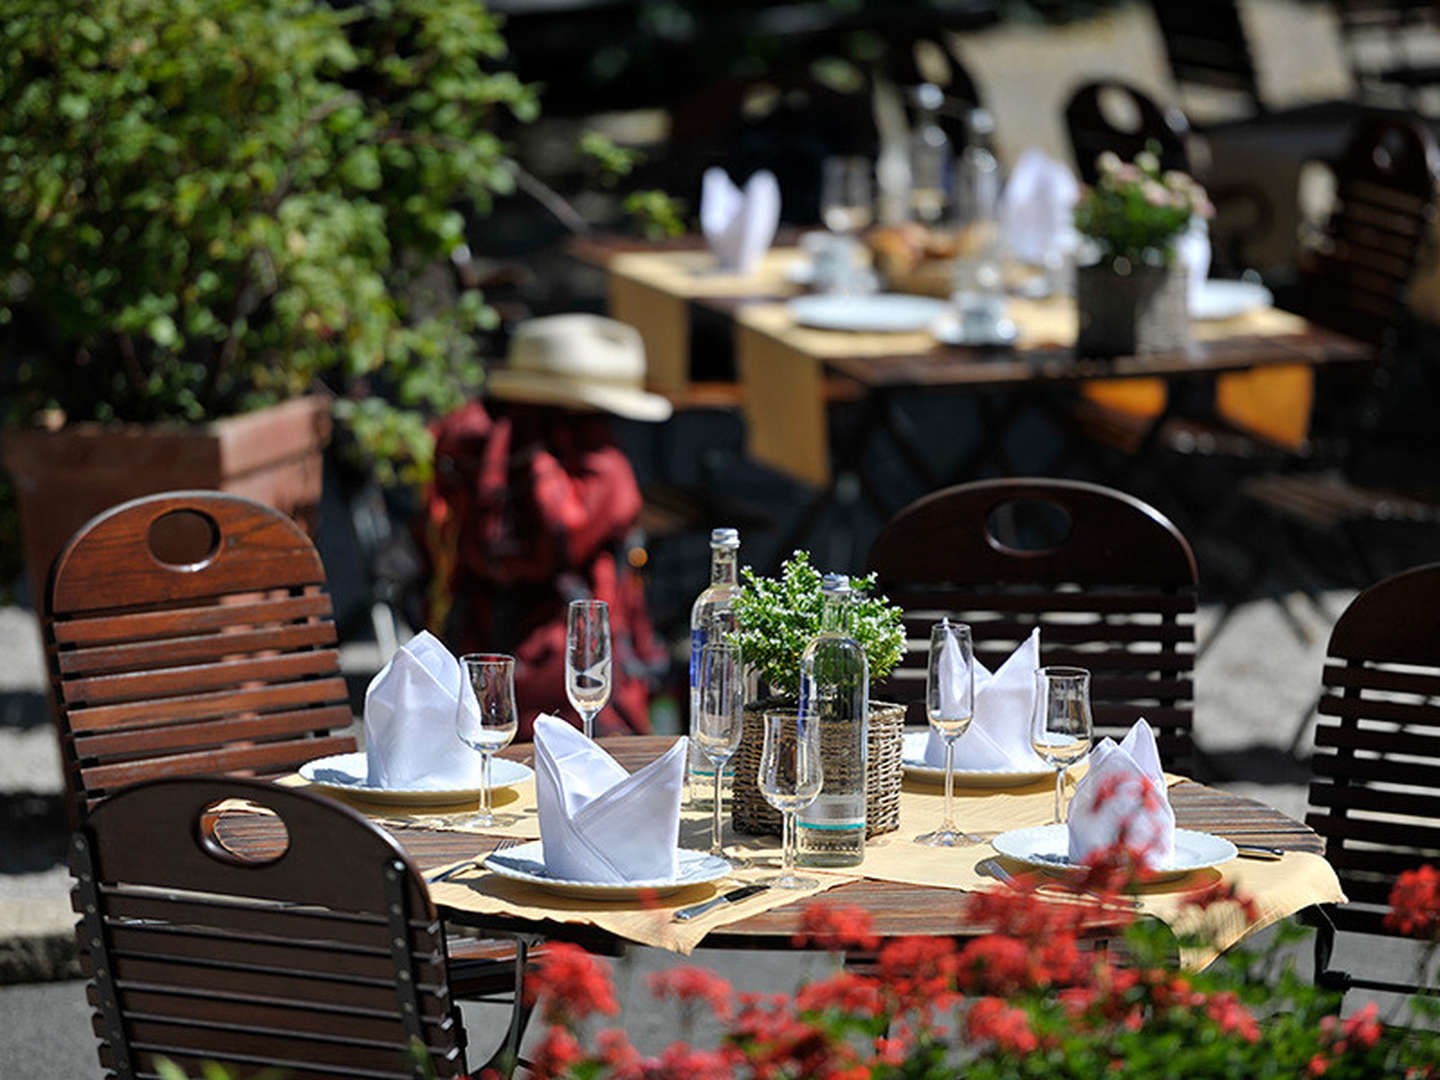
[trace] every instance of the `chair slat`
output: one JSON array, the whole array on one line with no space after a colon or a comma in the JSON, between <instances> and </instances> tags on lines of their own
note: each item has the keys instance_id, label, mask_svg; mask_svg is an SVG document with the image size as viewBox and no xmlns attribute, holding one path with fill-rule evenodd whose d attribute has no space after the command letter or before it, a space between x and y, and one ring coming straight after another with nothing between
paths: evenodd
<instances>
[{"instance_id":1,"label":"chair slat","mask_svg":"<svg viewBox=\"0 0 1440 1080\"><path fill-rule=\"evenodd\" d=\"M1195 595L1157 593L1147 590L1088 591L1084 593L1049 589L1024 591L1023 582L1011 593L959 584L952 590L901 583L887 591L892 601L902 604L906 610L927 610L939 615L978 612L1011 612L1031 614L1037 611L1106 614L1187 614L1196 611ZM1044 595L1044 605L1037 604L1036 597Z\"/></svg>"},{"instance_id":2,"label":"chair slat","mask_svg":"<svg viewBox=\"0 0 1440 1080\"><path fill-rule=\"evenodd\" d=\"M86 791L102 791L161 777L230 772L245 770L272 774L292 768L309 760L345 752L355 744L351 736L335 736L327 738L295 739L252 745L238 745L174 755L120 762L79 769Z\"/></svg>"},{"instance_id":3,"label":"chair slat","mask_svg":"<svg viewBox=\"0 0 1440 1080\"><path fill-rule=\"evenodd\" d=\"M347 700L347 690L343 679L336 677L267 686L253 689L231 690L179 696L151 701L82 707L69 710L70 725L74 731L97 731L125 727L140 721L155 722L193 720L255 710L292 708L297 706L332 703Z\"/></svg>"},{"instance_id":4,"label":"chair slat","mask_svg":"<svg viewBox=\"0 0 1440 1080\"><path fill-rule=\"evenodd\" d=\"M332 604L328 595L318 593L310 595L167 609L75 618L54 618L50 629L58 645L96 645L172 637L228 628L257 626L306 618L329 618L332 614Z\"/></svg>"},{"instance_id":5,"label":"chair slat","mask_svg":"<svg viewBox=\"0 0 1440 1080\"><path fill-rule=\"evenodd\" d=\"M1407 821L1379 820L1334 814L1312 814L1307 817L1307 823L1323 836L1413 849L1430 853L1426 858L1440 857L1440 827L1430 827Z\"/></svg>"},{"instance_id":6,"label":"chair slat","mask_svg":"<svg viewBox=\"0 0 1440 1080\"><path fill-rule=\"evenodd\" d=\"M314 675L330 674L338 669L338 651L328 649L266 657L212 662L207 664L138 672L86 676L63 680L64 699L74 707L107 702L131 701L253 683L287 681Z\"/></svg>"},{"instance_id":7,"label":"chair slat","mask_svg":"<svg viewBox=\"0 0 1440 1080\"><path fill-rule=\"evenodd\" d=\"M76 755L82 762L123 754L146 754L204 747L216 744L299 735L309 732L322 733L349 725L352 719L348 706L338 705L236 718L225 717L188 724L174 724L78 735L74 739Z\"/></svg>"},{"instance_id":8,"label":"chair slat","mask_svg":"<svg viewBox=\"0 0 1440 1080\"><path fill-rule=\"evenodd\" d=\"M264 629L145 641L59 651L57 661L62 675L69 676L121 672L171 666L185 662L224 659L250 653L289 650L313 646L330 646L336 643L336 630L331 622L271 626Z\"/></svg>"}]
</instances>

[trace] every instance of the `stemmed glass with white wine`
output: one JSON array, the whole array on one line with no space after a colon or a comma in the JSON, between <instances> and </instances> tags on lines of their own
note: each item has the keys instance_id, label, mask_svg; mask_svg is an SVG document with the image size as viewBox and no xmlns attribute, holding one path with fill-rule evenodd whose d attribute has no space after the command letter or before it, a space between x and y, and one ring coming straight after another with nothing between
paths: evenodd
<instances>
[{"instance_id":1,"label":"stemmed glass with white wine","mask_svg":"<svg viewBox=\"0 0 1440 1080\"><path fill-rule=\"evenodd\" d=\"M945 787L944 820L941 829L918 836L915 842L931 846L965 846L984 842L980 839L958 830L953 817L953 792L955 744L970 726L974 711L974 654L970 627L963 623L952 623L946 618L932 628L927 671L926 711L930 727L945 743Z\"/></svg>"},{"instance_id":2,"label":"stemmed glass with white wine","mask_svg":"<svg viewBox=\"0 0 1440 1080\"><path fill-rule=\"evenodd\" d=\"M603 600L572 600L568 606L565 664L566 692L569 702L581 717L583 731L587 738L594 738L594 719L610 700L612 680L611 635L608 604Z\"/></svg>"},{"instance_id":3,"label":"stemmed glass with white wine","mask_svg":"<svg viewBox=\"0 0 1440 1080\"><path fill-rule=\"evenodd\" d=\"M1093 726L1090 697L1090 671L1078 667L1047 666L1035 669L1036 693L1031 729L1031 744L1041 758L1056 769L1055 806L1055 823L1064 823L1063 796L1066 770L1086 756L1091 747Z\"/></svg>"},{"instance_id":4,"label":"stemmed glass with white wine","mask_svg":"<svg viewBox=\"0 0 1440 1080\"><path fill-rule=\"evenodd\" d=\"M700 670L695 736L700 749L714 767L714 797L710 854L726 859L722 841L722 781L726 764L738 749L743 731L743 710L745 698L745 674L739 646L713 640L702 647L699 658ZM742 860L730 859L731 863L739 866Z\"/></svg>"},{"instance_id":5,"label":"stemmed glass with white wine","mask_svg":"<svg viewBox=\"0 0 1440 1080\"><path fill-rule=\"evenodd\" d=\"M868 227L873 219L872 165L867 158L855 156L826 157L822 165L822 183L820 200L821 220L829 231L847 237Z\"/></svg>"},{"instance_id":6,"label":"stemmed glass with white wine","mask_svg":"<svg viewBox=\"0 0 1440 1080\"><path fill-rule=\"evenodd\" d=\"M461 663L478 706L475 712L462 707L457 710L457 733L462 742L482 755L482 789L478 813L460 823L464 826L486 828L501 824L492 811L491 761L494 754L511 743L518 730L518 719L514 693L514 657L503 654L468 654L461 657Z\"/></svg>"},{"instance_id":7,"label":"stemmed glass with white wine","mask_svg":"<svg viewBox=\"0 0 1440 1080\"><path fill-rule=\"evenodd\" d=\"M797 818L799 811L813 803L820 793L823 776L821 757L820 724L817 716L805 714L795 709L778 709L763 713L764 738L758 778L760 791L768 803L781 813L783 822L782 871L779 876L767 879L761 883L777 888L806 889L817 887L815 879L798 877L794 872L797 842Z\"/></svg>"}]
</instances>

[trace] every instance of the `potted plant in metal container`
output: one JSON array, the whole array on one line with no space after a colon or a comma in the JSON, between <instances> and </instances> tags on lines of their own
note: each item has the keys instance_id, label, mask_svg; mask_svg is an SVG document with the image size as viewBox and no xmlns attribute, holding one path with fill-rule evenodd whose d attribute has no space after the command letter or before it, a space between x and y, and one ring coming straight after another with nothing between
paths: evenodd
<instances>
[{"instance_id":1,"label":"potted plant in metal container","mask_svg":"<svg viewBox=\"0 0 1440 1080\"><path fill-rule=\"evenodd\" d=\"M196 0L179 6L98 0L60 18L45 0L16 0L0 26L0 349L17 390L7 404L4 461L15 485L36 602L51 559L72 531L100 509L141 494L177 487L219 488L257 497L303 517L319 502L322 450L333 413L352 428L362 449L393 471L424 474L430 451L427 420L475 390L482 374L474 334L496 322L478 291L455 284L449 261L464 244L462 206L486 211L492 193L510 189L511 174L496 126L537 111L533 91L493 65L505 52L497 21L473 0L386 0L353 7L321 0Z\"/></svg>"},{"instance_id":2,"label":"potted plant in metal container","mask_svg":"<svg viewBox=\"0 0 1440 1080\"><path fill-rule=\"evenodd\" d=\"M1184 348L1189 340L1186 267L1176 254L1177 241L1196 218L1207 218L1214 212L1204 191L1188 174L1171 170L1162 173L1156 154L1146 151L1127 164L1108 151L1098 159L1099 181L1085 192L1075 209L1075 228L1098 249L1098 261L1076 268L1076 299L1079 323L1076 351L1083 356L1133 355Z\"/></svg>"},{"instance_id":3,"label":"potted plant in metal container","mask_svg":"<svg viewBox=\"0 0 1440 1080\"><path fill-rule=\"evenodd\" d=\"M759 676L760 697L745 707L744 734L735 762L733 818L736 829L747 833L779 833L781 819L756 788L765 709L797 704L803 651L821 629L822 576L804 551L796 551L783 565L778 579L761 577L747 566L742 572L743 588L735 603L738 640L746 666ZM871 701L868 722L868 760L866 774L867 834L871 836L897 828L902 763L902 734L905 712L903 705ZM900 660L904 649L903 612L882 596L873 595L875 576L850 579L853 596L851 635L865 652L871 686L887 677Z\"/></svg>"}]
</instances>

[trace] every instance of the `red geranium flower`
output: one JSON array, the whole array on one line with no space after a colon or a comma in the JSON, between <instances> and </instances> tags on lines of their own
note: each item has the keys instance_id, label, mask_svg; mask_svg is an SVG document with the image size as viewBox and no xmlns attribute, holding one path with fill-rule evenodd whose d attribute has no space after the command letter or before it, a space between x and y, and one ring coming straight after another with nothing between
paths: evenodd
<instances>
[{"instance_id":1,"label":"red geranium flower","mask_svg":"<svg viewBox=\"0 0 1440 1080\"><path fill-rule=\"evenodd\" d=\"M1406 935L1430 939L1440 938L1440 872L1433 866L1427 865L1414 870L1400 873L1388 898L1391 909L1385 916L1384 925Z\"/></svg>"},{"instance_id":2,"label":"red geranium flower","mask_svg":"<svg viewBox=\"0 0 1440 1080\"><path fill-rule=\"evenodd\" d=\"M610 977L608 963L573 944L556 942L548 945L536 969L526 981L526 1001L532 1004L543 999L545 1019L550 1022L583 1019L594 1013L616 1016L620 1012Z\"/></svg>"},{"instance_id":3,"label":"red geranium flower","mask_svg":"<svg viewBox=\"0 0 1440 1080\"><path fill-rule=\"evenodd\" d=\"M848 949L873 950L879 946L879 940L872 932L873 918L869 912L857 906L833 906L820 901L808 905L803 909L801 929L793 936L793 943L798 948L812 945L832 951L840 951Z\"/></svg>"},{"instance_id":4,"label":"red geranium flower","mask_svg":"<svg viewBox=\"0 0 1440 1080\"><path fill-rule=\"evenodd\" d=\"M685 1004L700 1003L707 1005L718 1019L728 1021L734 1016L734 994L731 985L722 977L707 969L696 966L679 966L665 971L650 974L648 980L651 993L658 999L672 999Z\"/></svg>"},{"instance_id":5,"label":"red geranium flower","mask_svg":"<svg viewBox=\"0 0 1440 1080\"><path fill-rule=\"evenodd\" d=\"M1028 1016L1023 1009L1009 1006L1000 998L985 997L977 1000L971 1008L967 1017L967 1032L970 1038L977 1041L990 1041L1000 1048L1020 1054L1030 1053L1039 1047L1038 1039L1031 1028Z\"/></svg>"}]
</instances>

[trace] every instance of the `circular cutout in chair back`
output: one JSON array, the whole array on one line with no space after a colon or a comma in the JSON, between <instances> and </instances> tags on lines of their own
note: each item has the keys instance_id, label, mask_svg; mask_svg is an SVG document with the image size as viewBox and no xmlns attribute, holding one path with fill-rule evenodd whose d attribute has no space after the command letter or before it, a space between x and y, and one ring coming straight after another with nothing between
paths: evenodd
<instances>
[{"instance_id":1,"label":"circular cutout in chair back","mask_svg":"<svg viewBox=\"0 0 1440 1080\"><path fill-rule=\"evenodd\" d=\"M219 528L214 519L207 514L195 510L177 509L165 513L152 522L148 535L148 544L151 555L162 565L175 570L195 570L207 564L217 552L220 540Z\"/></svg>"},{"instance_id":2,"label":"circular cutout in chair back","mask_svg":"<svg viewBox=\"0 0 1440 1080\"><path fill-rule=\"evenodd\" d=\"M1047 499L1022 498L1004 501L991 509L986 522L986 539L992 547L1007 554L1032 555L1050 553L1065 545L1071 534L1073 522L1069 512L1062 504Z\"/></svg>"},{"instance_id":3,"label":"circular cutout in chair back","mask_svg":"<svg viewBox=\"0 0 1440 1080\"><path fill-rule=\"evenodd\" d=\"M260 803L247 799L233 799L211 803L202 809L195 823L196 834L199 845L209 856L222 863L245 868L262 867L275 863L287 853L290 847L290 837L284 822L274 811ZM222 813L227 814L264 814L277 825L280 834L277 838L268 831L261 847L239 846L232 837L228 843L216 827Z\"/></svg>"}]
</instances>

